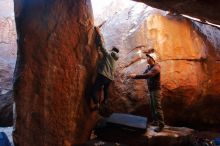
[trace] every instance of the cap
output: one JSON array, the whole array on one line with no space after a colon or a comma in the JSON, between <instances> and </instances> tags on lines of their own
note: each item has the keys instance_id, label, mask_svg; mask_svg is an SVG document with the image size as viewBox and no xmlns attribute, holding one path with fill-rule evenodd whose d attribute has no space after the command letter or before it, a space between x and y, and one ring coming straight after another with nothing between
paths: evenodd
<instances>
[{"instance_id":1,"label":"cap","mask_svg":"<svg viewBox=\"0 0 220 146\"><path fill-rule=\"evenodd\" d=\"M151 57L155 62L157 59L157 55L154 53L148 53L150 54L146 54L146 56Z\"/></svg>"}]
</instances>

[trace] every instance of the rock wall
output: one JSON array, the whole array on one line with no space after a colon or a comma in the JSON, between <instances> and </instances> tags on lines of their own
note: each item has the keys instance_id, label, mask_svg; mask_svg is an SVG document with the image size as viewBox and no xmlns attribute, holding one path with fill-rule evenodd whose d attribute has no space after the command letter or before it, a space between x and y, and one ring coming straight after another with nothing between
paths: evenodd
<instances>
[{"instance_id":1,"label":"rock wall","mask_svg":"<svg viewBox=\"0 0 220 146\"><path fill-rule=\"evenodd\" d=\"M149 111L148 91L144 80L131 80L126 76L131 73L142 73L145 69L146 65L146 60L140 50L145 50L154 46L159 57L159 62L162 67L162 78L163 104L166 122L170 124L189 126L201 126L205 124L212 126L218 126L220 119L214 114L219 112L219 107L220 101L219 97L220 93L219 74L219 49L220 47L215 40L219 39L219 29L209 26L188 20L178 15L169 15L162 11L154 9L142 4L136 4L125 9L111 18L103 25L102 30L106 43L106 47L116 46L120 48L120 58L115 81L112 87L111 101L113 110L119 112L127 112L146 115L150 118Z\"/></svg>"},{"instance_id":2,"label":"rock wall","mask_svg":"<svg viewBox=\"0 0 220 146\"><path fill-rule=\"evenodd\" d=\"M16 122L16 129L13 134L15 144L21 146L69 146L85 142L89 137L92 128L96 118L96 114L91 112L88 99L94 71L96 66L97 54L97 50L94 45L94 40L93 19L90 0L80 0L76 1L70 0L15 0L15 10L16 24L18 35L18 55L15 72L14 95L17 115Z\"/></svg>"},{"instance_id":3,"label":"rock wall","mask_svg":"<svg viewBox=\"0 0 220 146\"><path fill-rule=\"evenodd\" d=\"M0 126L12 126L12 120L13 116L12 111L12 107L13 101L12 94L11 89L12 91L12 82L14 67L15 66L16 54L17 47L16 42L16 35L15 22L14 17L13 0L1 0L0 3L1 7L0 12Z\"/></svg>"},{"instance_id":4,"label":"rock wall","mask_svg":"<svg viewBox=\"0 0 220 146\"><path fill-rule=\"evenodd\" d=\"M11 91L8 92L4 94L0 95L0 104L1 102L0 107L0 127L8 127L13 125L13 101L14 103L12 96L13 96L13 92Z\"/></svg>"},{"instance_id":5,"label":"rock wall","mask_svg":"<svg viewBox=\"0 0 220 146\"><path fill-rule=\"evenodd\" d=\"M94 23L97 27L98 26L104 22L111 17L112 17L118 13L119 13L130 5L135 4L133 3L137 3L136 2L128 0L119 0L121 1L115 0L111 0L109 3L111 4L107 4L106 3L107 7L105 7L101 5L102 6L101 9L99 3L98 5L98 0L92 0L93 11L94 17Z\"/></svg>"},{"instance_id":6,"label":"rock wall","mask_svg":"<svg viewBox=\"0 0 220 146\"><path fill-rule=\"evenodd\" d=\"M14 15L13 10L13 1L11 0L2 0L0 3L0 4L2 8L0 11L0 55L0 81L0 94L3 94L12 89L12 79L13 73L16 57L16 51L17 47L16 42L16 33Z\"/></svg>"}]
</instances>

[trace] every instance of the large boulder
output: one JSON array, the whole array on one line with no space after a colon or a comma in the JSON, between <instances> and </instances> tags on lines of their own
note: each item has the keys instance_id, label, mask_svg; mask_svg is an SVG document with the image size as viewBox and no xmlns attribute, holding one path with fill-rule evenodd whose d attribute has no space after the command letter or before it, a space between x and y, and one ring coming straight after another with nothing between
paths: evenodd
<instances>
[{"instance_id":1,"label":"large boulder","mask_svg":"<svg viewBox=\"0 0 220 146\"><path fill-rule=\"evenodd\" d=\"M192 21L177 15L171 15L159 10L153 9L145 5L136 3L130 6L112 17L102 26L102 30L107 48L111 48L111 46L116 46L120 48L120 58L118 67L116 73L116 78L111 90L111 106L114 112L128 112L150 116L148 96L148 91L144 80L132 80L126 76L131 73L142 73L145 69L147 65L144 56L140 51L154 47L158 56L162 69L162 85L163 97L162 101L164 109L166 122L172 124L179 124L199 126L202 124L216 125L220 124L220 119L215 114L220 112L219 107L220 101L219 97L220 93L220 78L219 74L220 70L217 66L219 66L219 50L220 46L218 42L220 32L217 28Z\"/></svg>"},{"instance_id":2,"label":"large boulder","mask_svg":"<svg viewBox=\"0 0 220 146\"><path fill-rule=\"evenodd\" d=\"M96 118L96 113L91 111L88 98L92 83L93 75L95 71L98 54L94 41L93 17L90 0L38 0L15 0L15 14L18 37L18 56L15 70L14 97L16 105L16 115L17 113L15 132L13 133L15 145L30 146L69 146L84 143L90 137L90 133Z\"/></svg>"}]
</instances>

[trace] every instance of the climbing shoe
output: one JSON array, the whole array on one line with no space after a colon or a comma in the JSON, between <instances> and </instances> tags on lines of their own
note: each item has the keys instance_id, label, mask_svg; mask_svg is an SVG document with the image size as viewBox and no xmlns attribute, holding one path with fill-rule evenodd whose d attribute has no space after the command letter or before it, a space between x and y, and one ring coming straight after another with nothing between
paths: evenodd
<instances>
[{"instance_id":1,"label":"climbing shoe","mask_svg":"<svg viewBox=\"0 0 220 146\"><path fill-rule=\"evenodd\" d=\"M96 104L98 103L98 98L96 97L92 97L93 103Z\"/></svg>"},{"instance_id":2,"label":"climbing shoe","mask_svg":"<svg viewBox=\"0 0 220 146\"><path fill-rule=\"evenodd\" d=\"M159 126L155 128L154 131L157 132L161 132L164 128L164 126Z\"/></svg>"},{"instance_id":3,"label":"climbing shoe","mask_svg":"<svg viewBox=\"0 0 220 146\"><path fill-rule=\"evenodd\" d=\"M104 99L104 101L102 103L103 105L108 106L108 99Z\"/></svg>"},{"instance_id":4,"label":"climbing shoe","mask_svg":"<svg viewBox=\"0 0 220 146\"><path fill-rule=\"evenodd\" d=\"M158 126L158 121L153 121L149 123L149 125L154 126Z\"/></svg>"}]
</instances>

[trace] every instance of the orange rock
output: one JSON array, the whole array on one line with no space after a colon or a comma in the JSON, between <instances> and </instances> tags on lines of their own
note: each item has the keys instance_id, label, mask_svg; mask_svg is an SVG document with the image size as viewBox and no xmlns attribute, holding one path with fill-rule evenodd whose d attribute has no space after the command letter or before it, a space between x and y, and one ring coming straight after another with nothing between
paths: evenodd
<instances>
[{"instance_id":1,"label":"orange rock","mask_svg":"<svg viewBox=\"0 0 220 146\"><path fill-rule=\"evenodd\" d=\"M139 54L139 51L151 48L155 48L157 54L162 68L161 77L163 96L163 104L166 122L171 124L200 126L206 124L212 126L220 124L220 118L213 114L220 112L218 107L220 103L219 94L220 96L219 71L219 61L220 56L218 43L219 37L219 30L213 27L206 28L203 24L197 24L196 22L190 21L180 16L170 16L158 10L153 10L145 11L147 6L141 6L141 4L137 4L129 7L109 20L103 25L102 30L106 42L106 46L114 45L121 49L121 55L116 75L116 79L111 90L111 99L113 111L118 112L128 112L150 116L147 85L144 80L135 81L126 77L131 73L142 73L145 69L147 65L143 54ZM135 49L134 48L141 45L145 45L146 47ZM133 14L128 19L129 13ZM116 24L112 22L120 22Z\"/></svg>"},{"instance_id":2,"label":"orange rock","mask_svg":"<svg viewBox=\"0 0 220 146\"><path fill-rule=\"evenodd\" d=\"M92 85L92 80L94 76L96 67L96 63L98 56L94 41L93 19L90 1L75 1L69 0L61 1L57 0L49 1L33 1L25 0L21 3L15 0L16 20L19 41L18 57L15 74L14 94L16 105L17 116L16 123L16 130L13 135L15 140L15 145L30 146L54 146L73 145L86 142L89 137L97 116L96 112L91 112L88 98Z\"/></svg>"}]
</instances>

